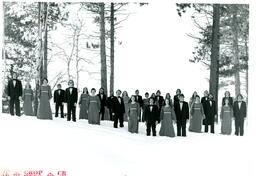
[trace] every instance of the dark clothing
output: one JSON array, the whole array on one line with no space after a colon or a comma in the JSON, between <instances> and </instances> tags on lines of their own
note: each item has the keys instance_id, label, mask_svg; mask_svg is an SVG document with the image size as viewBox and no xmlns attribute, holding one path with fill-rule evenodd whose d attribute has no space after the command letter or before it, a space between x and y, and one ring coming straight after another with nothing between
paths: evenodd
<instances>
[{"instance_id":1,"label":"dark clothing","mask_svg":"<svg viewBox=\"0 0 256 176\"><path fill-rule=\"evenodd\" d=\"M18 116L22 115L20 113L20 102L19 97L23 96L22 95L22 86L21 81L20 81L16 79L15 80L11 80L8 82L7 89L7 94L10 98L9 104L10 112L11 115L14 115L14 105L15 107L15 111L17 116ZM16 82L15 85L14 87L14 82Z\"/></svg>"},{"instance_id":2,"label":"dark clothing","mask_svg":"<svg viewBox=\"0 0 256 176\"><path fill-rule=\"evenodd\" d=\"M55 117L58 117L58 112L60 108L61 114L61 118L64 118L63 108L63 104L65 100L65 91L61 89L56 90L54 91L54 95L55 111Z\"/></svg>"},{"instance_id":3,"label":"dark clothing","mask_svg":"<svg viewBox=\"0 0 256 176\"><path fill-rule=\"evenodd\" d=\"M179 102L175 104L174 108L176 116L177 126L177 136L186 136L186 123L189 118L189 109L188 104L187 102L183 102L182 105L182 109L180 108L180 104Z\"/></svg>"},{"instance_id":4,"label":"dark clothing","mask_svg":"<svg viewBox=\"0 0 256 176\"><path fill-rule=\"evenodd\" d=\"M98 96L100 100L100 106L101 104L100 109L100 114L101 120L106 120L104 118L105 112L105 108L107 105L107 96L104 94L98 94Z\"/></svg>"},{"instance_id":5,"label":"dark clothing","mask_svg":"<svg viewBox=\"0 0 256 176\"><path fill-rule=\"evenodd\" d=\"M228 97L229 101L229 103L231 106L232 108L233 106L233 98L232 97ZM222 102L222 106L225 105L225 101L226 97L223 97Z\"/></svg>"},{"instance_id":6,"label":"dark clothing","mask_svg":"<svg viewBox=\"0 0 256 176\"><path fill-rule=\"evenodd\" d=\"M203 104L203 109L205 109L206 102L210 99L207 97L202 97L201 100L202 106Z\"/></svg>"},{"instance_id":7,"label":"dark clothing","mask_svg":"<svg viewBox=\"0 0 256 176\"><path fill-rule=\"evenodd\" d=\"M156 96L155 101L156 99L158 106L159 104L159 109L161 110L162 105L163 107L164 100L163 96Z\"/></svg>"},{"instance_id":8,"label":"dark clothing","mask_svg":"<svg viewBox=\"0 0 256 176\"><path fill-rule=\"evenodd\" d=\"M157 106L155 105L148 105L147 107L146 105L145 112L145 119L147 126L146 132L147 130L147 136L150 136L151 130L152 128L153 136L156 136L156 122L160 123L159 111ZM151 109L152 106L152 111Z\"/></svg>"},{"instance_id":9,"label":"dark clothing","mask_svg":"<svg viewBox=\"0 0 256 176\"><path fill-rule=\"evenodd\" d=\"M139 102L140 108L143 106L143 101L142 96L138 95L139 96L135 95L135 100L138 104Z\"/></svg>"},{"instance_id":10,"label":"dark clothing","mask_svg":"<svg viewBox=\"0 0 256 176\"><path fill-rule=\"evenodd\" d=\"M241 103L241 105L239 109L239 105L238 101L235 101L234 103L233 110L235 121L235 135L237 135L237 137L240 133L240 136L243 136L244 132L244 119L246 118L247 114L247 109L246 104L243 100Z\"/></svg>"},{"instance_id":11,"label":"dark clothing","mask_svg":"<svg viewBox=\"0 0 256 176\"><path fill-rule=\"evenodd\" d=\"M173 99L173 101L174 105L173 103L174 107L177 106L178 102L179 104L179 97L178 96L180 95L175 95Z\"/></svg>"},{"instance_id":12,"label":"dark clothing","mask_svg":"<svg viewBox=\"0 0 256 176\"><path fill-rule=\"evenodd\" d=\"M118 124L118 120L120 124L120 128L121 127L125 126L123 124L123 120L124 122L123 116L125 112L125 108L123 99L121 98L123 97L115 97L111 100L113 101L112 112L113 114L114 112L114 118L113 116L114 122L114 128L117 128Z\"/></svg>"},{"instance_id":13,"label":"dark clothing","mask_svg":"<svg viewBox=\"0 0 256 176\"><path fill-rule=\"evenodd\" d=\"M214 133L214 127L215 115L217 115L216 104L214 100L207 100L205 103L204 111L205 117L205 119L203 121L203 125L205 125L205 132L208 132L208 127L210 124L211 128L211 133ZM209 103L212 102L212 104Z\"/></svg>"},{"instance_id":14,"label":"dark clothing","mask_svg":"<svg viewBox=\"0 0 256 176\"><path fill-rule=\"evenodd\" d=\"M112 113L114 112L113 109L115 100L115 96L111 96L107 98L107 107L109 110L110 120L113 121L114 119Z\"/></svg>"},{"instance_id":15,"label":"dark clothing","mask_svg":"<svg viewBox=\"0 0 256 176\"><path fill-rule=\"evenodd\" d=\"M76 108L75 103L77 103L78 97L78 93L77 88L71 87L72 88L67 88L65 92L65 101L67 104L67 120L70 121L71 119L71 113L72 115L72 121L76 122ZM72 91L70 94L70 89L72 89Z\"/></svg>"}]
</instances>

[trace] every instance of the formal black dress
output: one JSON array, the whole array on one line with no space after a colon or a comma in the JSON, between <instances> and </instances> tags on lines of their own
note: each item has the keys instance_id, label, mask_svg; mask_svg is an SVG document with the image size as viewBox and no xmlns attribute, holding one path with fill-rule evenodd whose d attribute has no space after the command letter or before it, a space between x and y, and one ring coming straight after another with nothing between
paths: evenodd
<instances>
[{"instance_id":1,"label":"formal black dress","mask_svg":"<svg viewBox=\"0 0 256 176\"><path fill-rule=\"evenodd\" d=\"M235 121L235 135L237 135L237 137L240 133L240 136L243 136L244 132L244 119L246 118L247 114L247 110L246 103L243 101L239 102L238 101L234 102L233 110Z\"/></svg>"},{"instance_id":2,"label":"formal black dress","mask_svg":"<svg viewBox=\"0 0 256 176\"><path fill-rule=\"evenodd\" d=\"M65 91L63 89L59 89L54 91L54 95L55 111L55 117L58 117L59 112L59 108L61 113L61 118L64 118L63 105L63 104L65 100Z\"/></svg>"},{"instance_id":3,"label":"formal black dress","mask_svg":"<svg viewBox=\"0 0 256 176\"><path fill-rule=\"evenodd\" d=\"M174 108L176 116L177 126L177 136L181 136L181 135L185 137L186 135L186 123L189 118L189 110L188 103L184 101L185 102L179 102L175 104Z\"/></svg>"},{"instance_id":4,"label":"formal black dress","mask_svg":"<svg viewBox=\"0 0 256 176\"><path fill-rule=\"evenodd\" d=\"M151 130L152 128L153 136L156 136L156 122L160 123L159 111L157 105L148 105L145 109L145 118L147 129L146 128L147 136L150 136Z\"/></svg>"},{"instance_id":5,"label":"formal black dress","mask_svg":"<svg viewBox=\"0 0 256 176\"><path fill-rule=\"evenodd\" d=\"M77 103L78 97L78 93L77 88L71 87L70 87L66 89L65 94L65 101L67 104L67 121L71 121L71 114L72 116L72 121L76 122L76 108L75 104Z\"/></svg>"},{"instance_id":6,"label":"formal black dress","mask_svg":"<svg viewBox=\"0 0 256 176\"><path fill-rule=\"evenodd\" d=\"M14 115L14 105L15 107L15 112L17 116L19 116L21 115L20 110L20 102L19 97L22 97L22 85L21 81L16 79L13 79L9 81L7 87L7 94L10 98L9 102L10 114L13 115Z\"/></svg>"}]
</instances>

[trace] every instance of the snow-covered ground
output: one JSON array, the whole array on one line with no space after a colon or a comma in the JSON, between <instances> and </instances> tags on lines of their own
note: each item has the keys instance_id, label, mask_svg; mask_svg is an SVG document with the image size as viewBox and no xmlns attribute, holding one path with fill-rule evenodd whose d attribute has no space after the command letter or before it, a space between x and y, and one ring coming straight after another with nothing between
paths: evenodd
<instances>
[{"instance_id":1,"label":"snow-covered ground","mask_svg":"<svg viewBox=\"0 0 256 176\"><path fill-rule=\"evenodd\" d=\"M177 137L173 138L165 137L147 137L145 131L145 124L141 123L139 127L139 134L132 134L127 131L127 122L124 128L113 129L111 121L102 121L100 126L96 125L89 125L86 120L80 120L76 123L72 122L67 122L66 119L54 118L54 120L39 120L34 117L23 116L21 117L12 117L9 115L1 114L0 123L0 171L7 170L12 173L17 171L24 175L25 172L41 170L45 176L50 172L56 176L58 171L66 171L68 176L106 175L113 176L154 175L201 176L246 176L251 175L250 165L251 163L251 156L250 141L248 133L247 126L245 126L245 137L238 137L233 135L227 136L219 134L220 130L220 126L216 126L216 134L194 133L188 133L188 137ZM159 132L160 125L157 125L157 131Z\"/></svg>"}]
</instances>

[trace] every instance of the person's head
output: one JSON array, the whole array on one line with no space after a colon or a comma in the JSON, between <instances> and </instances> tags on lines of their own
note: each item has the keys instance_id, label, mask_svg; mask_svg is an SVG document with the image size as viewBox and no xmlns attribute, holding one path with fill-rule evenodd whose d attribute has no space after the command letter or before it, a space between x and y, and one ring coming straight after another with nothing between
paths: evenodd
<instances>
[{"instance_id":1,"label":"person's head","mask_svg":"<svg viewBox=\"0 0 256 176\"><path fill-rule=\"evenodd\" d=\"M150 105L153 105L154 103L154 98L152 97L150 97L149 101Z\"/></svg>"},{"instance_id":2,"label":"person's head","mask_svg":"<svg viewBox=\"0 0 256 176\"><path fill-rule=\"evenodd\" d=\"M151 97L155 98L155 96L156 96L154 92L153 94L152 92Z\"/></svg>"},{"instance_id":3,"label":"person's head","mask_svg":"<svg viewBox=\"0 0 256 176\"><path fill-rule=\"evenodd\" d=\"M198 95L195 96L195 101L196 103L200 103L200 96Z\"/></svg>"},{"instance_id":4,"label":"person's head","mask_svg":"<svg viewBox=\"0 0 256 176\"><path fill-rule=\"evenodd\" d=\"M197 94L196 90L195 92L194 90L192 97L192 98L196 98Z\"/></svg>"},{"instance_id":5,"label":"person's head","mask_svg":"<svg viewBox=\"0 0 256 176\"><path fill-rule=\"evenodd\" d=\"M228 91L226 91L224 95L226 97L230 97L230 92Z\"/></svg>"},{"instance_id":6,"label":"person's head","mask_svg":"<svg viewBox=\"0 0 256 176\"><path fill-rule=\"evenodd\" d=\"M110 96L114 96L114 92L112 90L110 93Z\"/></svg>"},{"instance_id":7,"label":"person's head","mask_svg":"<svg viewBox=\"0 0 256 176\"><path fill-rule=\"evenodd\" d=\"M204 96L207 97L209 93L208 92L206 89L204 92Z\"/></svg>"},{"instance_id":8,"label":"person's head","mask_svg":"<svg viewBox=\"0 0 256 176\"><path fill-rule=\"evenodd\" d=\"M159 96L161 95L161 91L159 90L157 90L156 95Z\"/></svg>"},{"instance_id":9,"label":"person's head","mask_svg":"<svg viewBox=\"0 0 256 176\"><path fill-rule=\"evenodd\" d=\"M96 89L94 88L91 89L91 94L94 95L96 94Z\"/></svg>"},{"instance_id":10,"label":"person's head","mask_svg":"<svg viewBox=\"0 0 256 176\"><path fill-rule=\"evenodd\" d=\"M237 97L237 101L242 101L243 99L243 98L242 94L238 94Z\"/></svg>"},{"instance_id":11,"label":"person's head","mask_svg":"<svg viewBox=\"0 0 256 176\"><path fill-rule=\"evenodd\" d=\"M212 100L213 100L213 94L211 93L209 93L209 99Z\"/></svg>"},{"instance_id":12,"label":"person's head","mask_svg":"<svg viewBox=\"0 0 256 176\"><path fill-rule=\"evenodd\" d=\"M104 94L104 88L100 88L99 91L100 94Z\"/></svg>"},{"instance_id":13,"label":"person's head","mask_svg":"<svg viewBox=\"0 0 256 176\"><path fill-rule=\"evenodd\" d=\"M121 94L121 90L117 90L116 93L117 96L120 96Z\"/></svg>"},{"instance_id":14,"label":"person's head","mask_svg":"<svg viewBox=\"0 0 256 176\"><path fill-rule=\"evenodd\" d=\"M48 79L47 78L43 78L43 84L46 85L48 84Z\"/></svg>"},{"instance_id":15,"label":"person's head","mask_svg":"<svg viewBox=\"0 0 256 176\"><path fill-rule=\"evenodd\" d=\"M179 89L176 90L176 95L177 95L181 94L181 90Z\"/></svg>"},{"instance_id":16,"label":"person's head","mask_svg":"<svg viewBox=\"0 0 256 176\"><path fill-rule=\"evenodd\" d=\"M165 98L167 99L171 99L170 93L167 93Z\"/></svg>"},{"instance_id":17,"label":"person's head","mask_svg":"<svg viewBox=\"0 0 256 176\"><path fill-rule=\"evenodd\" d=\"M224 101L225 105L230 105L229 98L225 98Z\"/></svg>"},{"instance_id":18,"label":"person's head","mask_svg":"<svg viewBox=\"0 0 256 176\"><path fill-rule=\"evenodd\" d=\"M179 100L182 101L184 101L184 95L182 94L179 95Z\"/></svg>"},{"instance_id":19,"label":"person's head","mask_svg":"<svg viewBox=\"0 0 256 176\"><path fill-rule=\"evenodd\" d=\"M123 91L122 96L123 97L128 97L128 95L127 91Z\"/></svg>"},{"instance_id":20,"label":"person's head","mask_svg":"<svg viewBox=\"0 0 256 176\"><path fill-rule=\"evenodd\" d=\"M131 101L134 102L135 102L135 96L133 94L131 97Z\"/></svg>"},{"instance_id":21,"label":"person's head","mask_svg":"<svg viewBox=\"0 0 256 176\"><path fill-rule=\"evenodd\" d=\"M60 89L61 89L61 84L57 84L57 88Z\"/></svg>"},{"instance_id":22,"label":"person's head","mask_svg":"<svg viewBox=\"0 0 256 176\"><path fill-rule=\"evenodd\" d=\"M149 97L149 93L147 91L145 94L146 99L147 98Z\"/></svg>"},{"instance_id":23,"label":"person's head","mask_svg":"<svg viewBox=\"0 0 256 176\"><path fill-rule=\"evenodd\" d=\"M83 94L88 94L89 92L88 93L88 89L89 88L85 87L83 89Z\"/></svg>"},{"instance_id":24,"label":"person's head","mask_svg":"<svg viewBox=\"0 0 256 176\"><path fill-rule=\"evenodd\" d=\"M136 95L139 95L139 91L138 88L135 92Z\"/></svg>"},{"instance_id":25,"label":"person's head","mask_svg":"<svg viewBox=\"0 0 256 176\"><path fill-rule=\"evenodd\" d=\"M25 86L25 89L31 89L31 86L29 82L27 82Z\"/></svg>"},{"instance_id":26,"label":"person's head","mask_svg":"<svg viewBox=\"0 0 256 176\"><path fill-rule=\"evenodd\" d=\"M170 101L167 97L165 100L165 106L170 106Z\"/></svg>"},{"instance_id":27,"label":"person's head","mask_svg":"<svg viewBox=\"0 0 256 176\"><path fill-rule=\"evenodd\" d=\"M69 80L68 82L68 86L71 87L75 86L74 85L74 81L73 80Z\"/></svg>"},{"instance_id":28,"label":"person's head","mask_svg":"<svg viewBox=\"0 0 256 176\"><path fill-rule=\"evenodd\" d=\"M17 79L18 77L18 75L15 71L12 76L12 79Z\"/></svg>"}]
</instances>

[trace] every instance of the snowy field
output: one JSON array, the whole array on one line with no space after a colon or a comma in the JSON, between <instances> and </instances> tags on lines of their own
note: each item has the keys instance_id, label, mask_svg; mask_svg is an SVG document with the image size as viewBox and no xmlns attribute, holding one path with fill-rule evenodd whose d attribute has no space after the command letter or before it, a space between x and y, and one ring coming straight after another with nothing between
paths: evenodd
<instances>
[{"instance_id":1,"label":"snowy field","mask_svg":"<svg viewBox=\"0 0 256 176\"><path fill-rule=\"evenodd\" d=\"M150 175L205 176L246 176L251 175L250 164L251 152L247 128L245 124L245 137L240 137L234 136L234 130L231 136L220 135L220 126L216 126L216 134L194 133L188 133L188 137L177 137L173 138L165 137L146 137L145 123L141 123L139 127L139 134L132 134L127 131L127 123L125 123L125 127L116 129L112 127L113 123L109 121L102 121L100 126L94 125L89 125L86 120L80 120L76 123L72 122L67 122L66 119L54 118L54 120L39 120L34 117L20 116L22 117L13 117L1 114L0 123L0 170L7 170L24 174L24 172L41 170L45 176L50 172L56 176L58 171L66 171L68 176L78 176L97 175L116 176ZM157 132L159 132L160 125L157 125Z\"/></svg>"}]
</instances>

